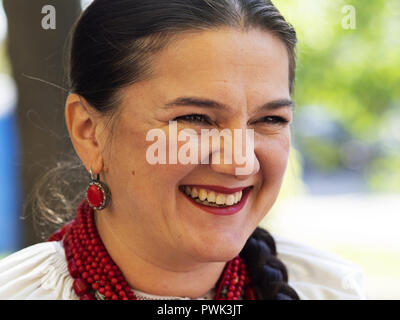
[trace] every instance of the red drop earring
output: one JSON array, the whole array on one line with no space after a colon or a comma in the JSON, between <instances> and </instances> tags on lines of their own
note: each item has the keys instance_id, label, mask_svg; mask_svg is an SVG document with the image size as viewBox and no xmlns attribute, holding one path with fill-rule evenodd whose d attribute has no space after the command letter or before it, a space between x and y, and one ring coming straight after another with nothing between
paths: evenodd
<instances>
[{"instance_id":1,"label":"red drop earring","mask_svg":"<svg viewBox=\"0 0 400 320\"><path fill-rule=\"evenodd\" d=\"M86 198L89 204L93 209L97 210L101 210L107 207L110 201L111 195L110 191L106 184L99 180L100 175L98 173L96 179L94 177L91 168L89 171L91 177L91 181L89 183L88 190L87 188Z\"/></svg>"}]
</instances>

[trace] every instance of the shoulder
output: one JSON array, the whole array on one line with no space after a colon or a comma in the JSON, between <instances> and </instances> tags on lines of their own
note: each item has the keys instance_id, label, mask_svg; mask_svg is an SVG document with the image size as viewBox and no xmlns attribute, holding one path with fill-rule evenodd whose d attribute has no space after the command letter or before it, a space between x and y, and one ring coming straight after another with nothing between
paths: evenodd
<instances>
[{"instance_id":1,"label":"shoulder","mask_svg":"<svg viewBox=\"0 0 400 320\"><path fill-rule=\"evenodd\" d=\"M73 279L69 274L63 248L61 242L51 241L53 242L44 242L30 246L12 254L0 260L0 299L32 299L39 300L46 299L52 300L61 299L66 300L78 298L72 290Z\"/></svg>"},{"instance_id":2,"label":"shoulder","mask_svg":"<svg viewBox=\"0 0 400 320\"><path fill-rule=\"evenodd\" d=\"M298 243L282 237L274 236L278 257L286 266L288 273L288 281L290 286L299 294L300 299L325 300L351 300L366 299L363 272L358 266L340 257L304 244Z\"/></svg>"}]
</instances>

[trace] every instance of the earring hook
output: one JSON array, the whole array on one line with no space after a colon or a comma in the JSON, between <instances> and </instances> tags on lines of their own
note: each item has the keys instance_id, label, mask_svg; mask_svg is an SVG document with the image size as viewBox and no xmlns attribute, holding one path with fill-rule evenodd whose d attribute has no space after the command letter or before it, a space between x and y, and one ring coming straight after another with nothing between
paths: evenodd
<instances>
[{"instance_id":1,"label":"earring hook","mask_svg":"<svg viewBox=\"0 0 400 320\"><path fill-rule=\"evenodd\" d=\"M91 179L91 180L96 181L98 181L100 176L98 173L96 179L94 177L91 167L90 167L89 171Z\"/></svg>"}]
</instances>

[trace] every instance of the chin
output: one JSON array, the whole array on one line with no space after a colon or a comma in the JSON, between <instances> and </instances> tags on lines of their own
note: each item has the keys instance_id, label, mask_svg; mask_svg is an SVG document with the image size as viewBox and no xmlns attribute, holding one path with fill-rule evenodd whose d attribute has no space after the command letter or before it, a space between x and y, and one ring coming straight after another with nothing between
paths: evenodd
<instances>
[{"instance_id":1,"label":"chin","mask_svg":"<svg viewBox=\"0 0 400 320\"><path fill-rule=\"evenodd\" d=\"M226 237L220 235L213 240L207 239L201 243L197 243L196 246L197 248L193 251L197 253L197 257L201 257L201 261L206 262L225 262L231 260L237 256L245 245L247 238L237 236L233 237L230 235Z\"/></svg>"}]
</instances>

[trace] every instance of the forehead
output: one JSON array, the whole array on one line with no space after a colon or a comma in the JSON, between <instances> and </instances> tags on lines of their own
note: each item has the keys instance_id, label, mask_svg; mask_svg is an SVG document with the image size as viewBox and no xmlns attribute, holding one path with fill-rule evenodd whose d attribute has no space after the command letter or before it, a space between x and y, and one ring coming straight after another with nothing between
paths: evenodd
<instances>
[{"instance_id":1,"label":"forehead","mask_svg":"<svg viewBox=\"0 0 400 320\"><path fill-rule=\"evenodd\" d=\"M200 90L210 91L229 89L245 88L249 90L274 92L282 97L282 93L288 95L289 87L289 63L287 50L283 42L271 33L257 29L251 29L247 31L240 31L233 29L220 29L188 34L181 34L170 43L168 47L155 56L153 66L156 78L170 88L185 90L194 90L193 88Z\"/></svg>"}]
</instances>

